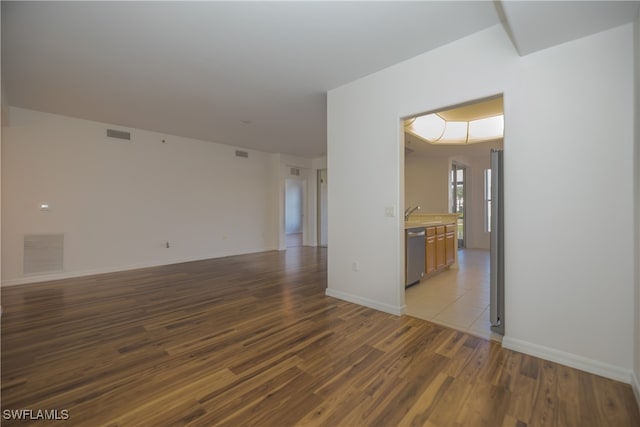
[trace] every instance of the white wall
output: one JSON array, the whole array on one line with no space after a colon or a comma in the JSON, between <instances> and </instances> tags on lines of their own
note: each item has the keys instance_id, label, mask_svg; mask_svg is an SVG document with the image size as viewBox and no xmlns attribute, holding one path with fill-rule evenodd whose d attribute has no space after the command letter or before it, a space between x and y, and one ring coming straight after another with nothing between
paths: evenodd
<instances>
[{"instance_id":1,"label":"white wall","mask_svg":"<svg viewBox=\"0 0 640 427\"><path fill-rule=\"evenodd\" d=\"M413 153L405 157L405 205L401 206L402 210L409 207L421 206L420 212L425 213L444 213L449 212L449 160L445 157L425 157Z\"/></svg>"},{"instance_id":2,"label":"white wall","mask_svg":"<svg viewBox=\"0 0 640 427\"><path fill-rule=\"evenodd\" d=\"M2 158L1 154L3 143L5 127L9 125L9 110L4 83L1 71L0 72L0 190L2 186ZM2 259L2 232L0 226L0 260ZM2 209L1 196L0 199L0 225L2 221ZM0 261L0 278L2 277L2 264ZM0 54L0 71L2 69L1 58ZM1 20L1 8L0 6L0 22ZM2 309L0 305L0 315L2 311Z\"/></svg>"},{"instance_id":3,"label":"white wall","mask_svg":"<svg viewBox=\"0 0 640 427\"><path fill-rule=\"evenodd\" d=\"M635 341L634 374L633 383L636 399L640 407L640 260L640 153L640 13L635 22L634 30L635 38L635 127L635 165L634 169L635 197L635 301L635 327L634 340Z\"/></svg>"},{"instance_id":4,"label":"white wall","mask_svg":"<svg viewBox=\"0 0 640 427\"><path fill-rule=\"evenodd\" d=\"M327 169L327 157L325 156L324 156L312 159L311 166L312 164L312 169L319 170L323 169Z\"/></svg>"},{"instance_id":5,"label":"white wall","mask_svg":"<svg viewBox=\"0 0 640 427\"><path fill-rule=\"evenodd\" d=\"M6 93L4 89L4 83L1 83L2 90L0 90L1 94L0 95L1 100L0 115L0 120L3 126L8 126L9 122L9 106L7 102ZM0 82L1 81L1 75L0 77Z\"/></svg>"},{"instance_id":6,"label":"white wall","mask_svg":"<svg viewBox=\"0 0 640 427\"><path fill-rule=\"evenodd\" d=\"M9 108L5 89L4 80L0 71L0 143L0 189L2 186L2 166L1 168L2 161L1 154L4 136L5 127L9 125ZM2 259L2 232L0 226L0 260ZM0 199L0 224L2 220L2 209L1 196ZM0 261L0 278L2 277L2 264ZM2 58L0 54L0 69L2 69ZM2 18L1 15L1 6L0 9L0 22ZM0 306L0 315L3 309Z\"/></svg>"},{"instance_id":7,"label":"white wall","mask_svg":"<svg viewBox=\"0 0 640 427\"><path fill-rule=\"evenodd\" d=\"M235 157L235 147L134 129L116 128L132 131L131 141L106 138L104 129L115 126L11 107L11 124L4 131L2 146L2 284L39 280L22 276L22 235L33 233L65 233L65 274L50 277L70 276L98 272L275 249L277 242L275 191L278 164L273 155L249 150L249 158ZM51 212L40 212L39 205L42 201L51 204Z\"/></svg>"},{"instance_id":8,"label":"white wall","mask_svg":"<svg viewBox=\"0 0 640 427\"><path fill-rule=\"evenodd\" d=\"M506 331L504 345L629 382L633 357L633 284L634 280L633 223L633 74L633 26L627 25L520 58L499 25L328 92L328 157L332 178L329 183L329 241L327 294L399 314L404 308L402 218L385 216L387 206L403 207L403 153L400 119L424 111L430 111L503 92L505 111L505 169ZM360 271L352 271L353 261L359 261Z\"/></svg>"},{"instance_id":9,"label":"white wall","mask_svg":"<svg viewBox=\"0 0 640 427\"><path fill-rule=\"evenodd\" d=\"M487 149L487 155L483 156L460 154L449 157L443 156L435 156L413 153L405 156L404 171L404 183L405 193L404 208L411 206L421 206L420 212L427 213L449 212L452 204L450 189L450 172L453 161L466 167L467 171L466 241L466 247L472 249L490 249L490 234L485 231L484 224L484 170L490 167L489 147ZM460 147L460 153L465 153L465 147Z\"/></svg>"}]
</instances>

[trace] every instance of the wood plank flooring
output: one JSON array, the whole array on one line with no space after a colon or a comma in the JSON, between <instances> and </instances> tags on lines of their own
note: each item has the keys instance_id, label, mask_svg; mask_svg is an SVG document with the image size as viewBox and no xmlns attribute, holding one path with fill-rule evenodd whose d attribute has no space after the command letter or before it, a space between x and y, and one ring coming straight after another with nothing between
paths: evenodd
<instances>
[{"instance_id":1,"label":"wood plank flooring","mask_svg":"<svg viewBox=\"0 0 640 427\"><path fill-rule=\"evenodd\" d=\"M281 252L268 252L2 289L1 384L3 418L8 410L33 409L68 411L67 421L30 421L31 425L118 426L433 426L616 426L640 426L640 414L628 385L501 348L498 344L408 316L397 317L325 296L326 280L326 249L303 247ZM2 419L2 425L26 425L30 422Z\"/></svg>"}]
</instances>

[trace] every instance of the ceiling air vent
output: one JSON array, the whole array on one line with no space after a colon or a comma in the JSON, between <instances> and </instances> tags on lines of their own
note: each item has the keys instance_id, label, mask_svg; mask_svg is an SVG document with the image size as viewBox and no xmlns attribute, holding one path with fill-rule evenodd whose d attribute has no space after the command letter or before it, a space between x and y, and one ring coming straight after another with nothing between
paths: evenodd
<instances>
[{"instance_id":1,"label":"ceiling air vent","mask_svg":"<svg viewBox=\"0 0 640 427\"><path fill-rule=\"evenodd\" d=\"M107 129L107 137L116 138L126 140L130 140L131 136L130 132L123 131L112 129Z\"/></svg>"},{"instance_id":2,"label":"ceiling air vent","mask_svg":"<svg viewBox=\"0 0 640 427\"><path fill-rule=\"evenodd\" d=\"M290 168L290 175L295 176L300 176L300 169L298 168Z\"/></svg>"},{"instance_id":3,"label":"ceiling air vent","mask_svg":"<svg viewBox=\"0 0 640 427\"><path fill-rule=\"evenodd\" d=\"M237 150L235 152L236 157L239 157L248 158L248 153L247 151Z\"/></svg>"}]
</instances>

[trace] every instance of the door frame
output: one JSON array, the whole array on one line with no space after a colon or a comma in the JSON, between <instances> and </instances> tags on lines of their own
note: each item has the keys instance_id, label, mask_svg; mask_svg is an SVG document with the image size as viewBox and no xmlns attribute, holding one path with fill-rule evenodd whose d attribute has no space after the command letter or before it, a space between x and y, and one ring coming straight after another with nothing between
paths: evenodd
<instances>
[{"instance_id":1,"label":"door frame","mask_svg":"<svg viewBox=\"0 0 640 427\"><path fill-rule=\"evenodd\" d=\"M305 216L306 205L305 201L306 195L306 188L307 180L300 177L289 176L285 178L284 210L285 224L285 247L286 245L287 227L288 199L287 184L291 182L300 182L300 198L298 207L300 212L300 232L302 235L302 240L301 245L304 245L305 227L306 214Z\"/></svg>"},{"instance_id":2,"label":"door frame","mask_svg":"<svg viewBox=\"0 0 640 427\"><path fill-rule=\"evenodd\" d=\"M327 167L322 169L317 169L316 173L317 177L317 219L316 223L317 227L317 238L316 242L318 247L328 247L328 216L326 219L327 223L325 228L326 238L326 244L323 244L322 234L323 220L322 212L324 208L327 213L328 195L328 183L324 183L322 175L324 172L324 179L328 181ZM327 196L323 201L322 194L323 196L322 187L323 183L325 186L325 193Z\"/></svg>"},{"instance_id":3,"label":"door frame","mask_svg":"<svg viewBox=\"0 0 640 427\"><path fill-rule=\"evenodd\" d=\"M456 238L458 241L458 249L464 249L467 245L467 224L469 200L468 198L469 188L469 184L468 180L469 176L469 166L456 160L451 161L449 170L450 174L449 187L450 193L450 207L451 213L457 213L457 192L454 190L457 185L457 179L454 175L454 171L461 170L463 171L463 182L462 180L463 189L462 200L463 198L462 237L462 246L460 243L460 239L458 239L458 231L456 227Z\"/></svg>"}]
</instances>

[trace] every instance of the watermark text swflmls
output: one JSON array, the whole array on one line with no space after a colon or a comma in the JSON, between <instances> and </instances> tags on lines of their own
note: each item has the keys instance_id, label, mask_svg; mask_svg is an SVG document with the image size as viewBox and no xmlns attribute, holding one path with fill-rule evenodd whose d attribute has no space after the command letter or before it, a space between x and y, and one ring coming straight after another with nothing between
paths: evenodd
<instances>
[{"instance_id":1,"label":"watermark text swflmls","mask_svg":"<svg viewBox=\"0 0 640 427\"><path fill-rule=\"evenodd\" d=\"M2 411L2 418L5 420L69 420L69 412L66 408L61 410L55 409L6 409Z\"/></svg>"}]
</instances>

